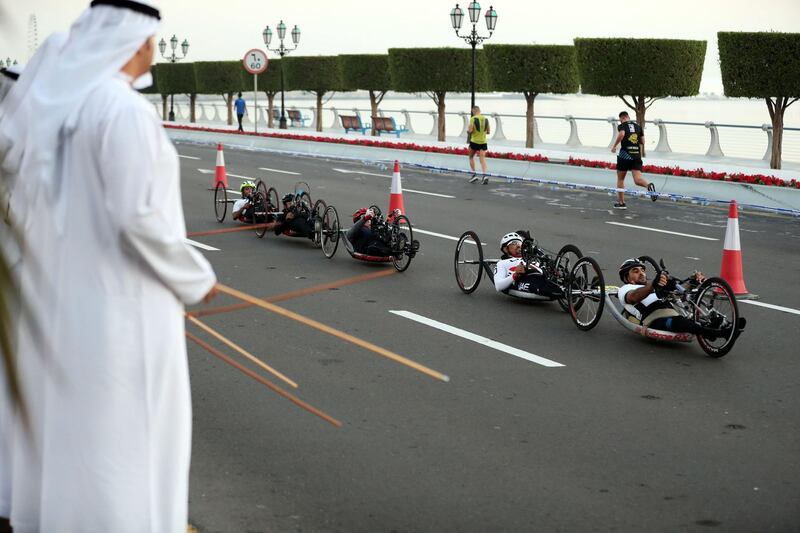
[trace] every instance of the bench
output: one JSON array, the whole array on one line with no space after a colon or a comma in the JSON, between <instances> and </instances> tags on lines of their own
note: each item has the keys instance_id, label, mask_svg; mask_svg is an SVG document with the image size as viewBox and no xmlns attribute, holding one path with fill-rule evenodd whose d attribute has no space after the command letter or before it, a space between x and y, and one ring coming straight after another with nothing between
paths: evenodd
<instances>
[{"instance_id":1,"label":"bench","mask_svg":"<svg viewBox=\"0 0 800 533\"><path fill-rule=\"evenodd\" d=\"M345 115L340 115L341 124L346 134L350 131L359 131L364 135L366 131L372 127L368 124L364 125L361 120L360 116L356 115L351 116Z\"/></svg>"},{"instance_id":2,"label":"bench","mask_svg":"<svg viewBox=\"0 0 800 533\"><path fill-rule=\"evenodd\" d=\"M401 133L407 132L409 130L403 125L398 128L394 118L390 117L384 117L372 116L373 124L373 128L379 135L383 132L391 133L396 135L399 139Z\"/></svg>"},{"instance_id":3,"label":"bench","mask_svg":"<svg viewBox=\"0 0 800 533\"><path fill-rule=\"evenodd\" d=\"M286 111L288 117L291 122L291 126L295 127L297 122L299 122L301 127L305 127L305 123L309 118L302 116L299 110L295 109L290 109Z\"/></svg>"}]
</instances>

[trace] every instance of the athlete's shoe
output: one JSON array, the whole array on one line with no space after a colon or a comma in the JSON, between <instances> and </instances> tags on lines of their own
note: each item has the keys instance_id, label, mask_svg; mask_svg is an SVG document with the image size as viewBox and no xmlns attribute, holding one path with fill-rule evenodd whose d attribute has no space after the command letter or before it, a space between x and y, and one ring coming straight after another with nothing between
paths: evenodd
<instances>
[{"instance_id":1,"label":"athlete's shoe","mask_svg":"<svg viewBox=\"0 0 800 533\"><path fill-rule=\"evenodd\" d=\"M623 210L627 209L627 207L625 203L623 202L616 202L613 204L613 208L616 209Z\"/></svg>"},{"instance_id":2,"label":"athlete's shoe","mask_svg":"<svg viewBox=\"0 0 800 533\"><path fill-rule=\"evenodd\" d=\"M474 183L478 181L480 178L476 175L478 174L473 174L469 181L469 183Z\"/></svg>"},{"instance_id":3,"label":"athlete's shoe","mask_svg":"<svg viewBox=\"0 0 800 533\"><path fill-rule=\"evenodd\" d=\"M649 191L655 193L656 191L655 185L653 183L649 183L647 189ZM657 194L653 194L655 195L651 195L651 199L654 203L658 198Z\"/></svg>"},{"instance_id":4,"label":"athlete's shoe","mask_svg":"<svg viewBox=\"0 0 800 533\"><path fill-rule=\"evenodd\" d=\"M484 175L482 179L482 184L485 185L489 183L489 179L488 177Z\"/></svg>"}]
</instances>

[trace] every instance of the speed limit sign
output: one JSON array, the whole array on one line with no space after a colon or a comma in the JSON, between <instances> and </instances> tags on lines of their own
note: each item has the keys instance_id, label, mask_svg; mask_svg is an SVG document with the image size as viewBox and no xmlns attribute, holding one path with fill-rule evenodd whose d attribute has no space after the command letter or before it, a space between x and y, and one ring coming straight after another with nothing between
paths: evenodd
<instances>
[{"instance_id":1,"label":"speed limit sign","mask_svg":"<svg viewBox=\"0 0 800 533\"><path fill-rule=\"evenodd\" d=\"M252 74L260 74L267 70L268 59L264 51L257 49L251 49L245 54L243 61L245 69Z\"/></svg>"}]
</instances>

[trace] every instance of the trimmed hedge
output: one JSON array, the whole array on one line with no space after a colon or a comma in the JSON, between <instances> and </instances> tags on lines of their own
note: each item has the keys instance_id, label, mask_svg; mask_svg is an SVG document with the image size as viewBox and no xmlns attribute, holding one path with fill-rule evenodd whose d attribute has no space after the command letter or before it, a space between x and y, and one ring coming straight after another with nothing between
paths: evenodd
<instances>
[{"instance_id":1,"label":"trimmed hedge","mask_svg":"<svg viewBox=\"0 0 800 533\"><path fill-rule=\"evenodd\" d=\"M575 47L570 45L526 45L504 44L487 44L484 48L486 62L488 67L490 88L494 91L548 93L577 93L579 86L579 79Z\"/></svg>"},{"instance_id":2,"label":"trimmed hedge","mask_svg":"<svg viewBox=\"0 0 800 533\"><path fill-rule=\"evenodd\" d=\"M155 65L158 81L159 91L163 94L197 94L197 84L195 74L195 68L193 63L158 63Z\"/></svg>"},{"instance_id":3,"label":"trimmed hedge","mask_svg":"<svg viewBox=\"0 0 800 533\"><path fill-rule=\"evenodd\" d=\"M399 92L471 92L471 73L472 51L468 48L389 48L389 67L392 89ZM489 90L488 77L484 52L478 49L477 57L476 92L484 92Z\"/></svg>"},{"instance_id":4,"label":"trimmed hedge","mask_svg":"<svg viewBox=\"0 0 800 533\"><path fill-rule=\"evenodd\" d=\"M342 77L343 85L349 90L359 90L386 91L391 89L391 79L389 73L389 54L364 54L362 55L342 55L338 56Z\"/></svg>"},{"instance_id":5,"label":"trimmed hedge","mask_svg":"<svg viewBox=\"0 0 800 533\"><path fill-rule=\"evenodd\" d=\"M650 97L691 96L699 93L700 84L706 50L706 41L662 39L595 38L575 38L575 42L582 92L604 96L637 95Z\"/></svg>"},{"instance_id":6,"label":"trimmed hedge","mask_svg":"<svg viewBox=\"0 0 800 533\"><path fill-rule=\"evenodd\" d=\"M725 95L731 97L752 97L765 98L781 96L790 97L800 97L800 33L787 33L767 32L761 33L739 32L718 32L718 41L721 71Z\"/></svg>"},{"instance_id":7,"label":"trimmed hedge","mask_svg":"<svg viewBox=\"0 0 800 533\"><path fill-rule=\"evenodd\" d=\"M276 93L280 91L280 78L281 58L269 59L267 70L258 75L258 89L267 93ZM248 73L242 66L242 77L246 82L248 87L252 87L253 83L252 74ZM290 90L289 86L285 84L286 91Z\"/></svg>"},{"instance_id":8,"label":"trimmed hedge","mask_svg":"<svg viewBox=\"0 0 800 533\"><path fill-rule=\"evenodd\" d=\"M241 73L245 70L241 61L206 61L193 63L195 70L196 84L197 92L201 94L225 94L237 92L247 88L243 81Z\"/></svg>"},{"instance_id":9,"label":"trimmed hedge","mask_svg":"<svg viewBox=\"0 0 800 533\"><path fill-rule=\"evenodd\" d=\"M345 90L342 81L338 58L334 56L297 56L297 57L284 57L284 73L287 90L301 90L322 93Z\"/></svg>"}]
</instances>

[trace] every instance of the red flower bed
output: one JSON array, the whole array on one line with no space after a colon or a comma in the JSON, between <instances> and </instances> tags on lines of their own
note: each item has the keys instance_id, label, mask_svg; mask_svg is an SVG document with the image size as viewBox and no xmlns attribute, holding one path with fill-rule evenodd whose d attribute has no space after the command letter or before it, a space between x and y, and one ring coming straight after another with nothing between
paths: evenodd
<instances>
[{"instance_id":1,"label":"red flower bed","mask_svg":"<svg viewBox=\"0 0 800 533\"><path fill-rule=\"evenodd\" d=\"M397 142L373 139L353 138L335 138L304 134L270 132L268 133L244 133L247 135L307 141L418 151L456 155L468 155L467 147L444 147L425 145L408 142ZM757 174L731 173L708 171L701 169L688 170L677 167L650 165L644 165L642 171L648 173L679 176L731 182L764 185L800 189L800 180L792 179L788 180L772 176ZM486 156L491 158L533 162L549 162L548 157L538 154L529 154L488 151ZM570 157L567 165L593 168L616 169L615 163ZM165 128L232 134L236 134L235 131L213 128L166 124Z\"/></svg>"},{"instance_id":2,"label":"red flower bed","mask_svg":"<svg viewBox=\"0 0 800 533\"><path fill-rule=\"evenodd\" d=\"M643 165L642 171L648 173L688 177L718 181L764 185L800 189L800 180L792 179L784 179L769 175L757 174L732 173L709 171L702 169L687 170L677 167L650 165ZM569 165L594 168L616 169L616 165L610 162L582 159L570 157L567 163Z\"/></svg>"},{"instance_id":3,"label":"red flower bed","mask_svg":"<svg viewBox=\"0 0 800 533\"><path fill-rule=\"evenodd\" d=\"M441 147L405 142L396 142L372 139L352 138L335 138L303 134L283 133L269 132L271 133L245 133L249 135L296 140L375 147L457 155L467 155L469 150L465 147ZM549 162L548 158L539 154L532 155L509 152L501 152L487 151L487 157L501 159L507 159L532 162ZM166 128L233 134L238 133L230 130L212 128L165 124Z\"/></svg>"}]
</instances>

